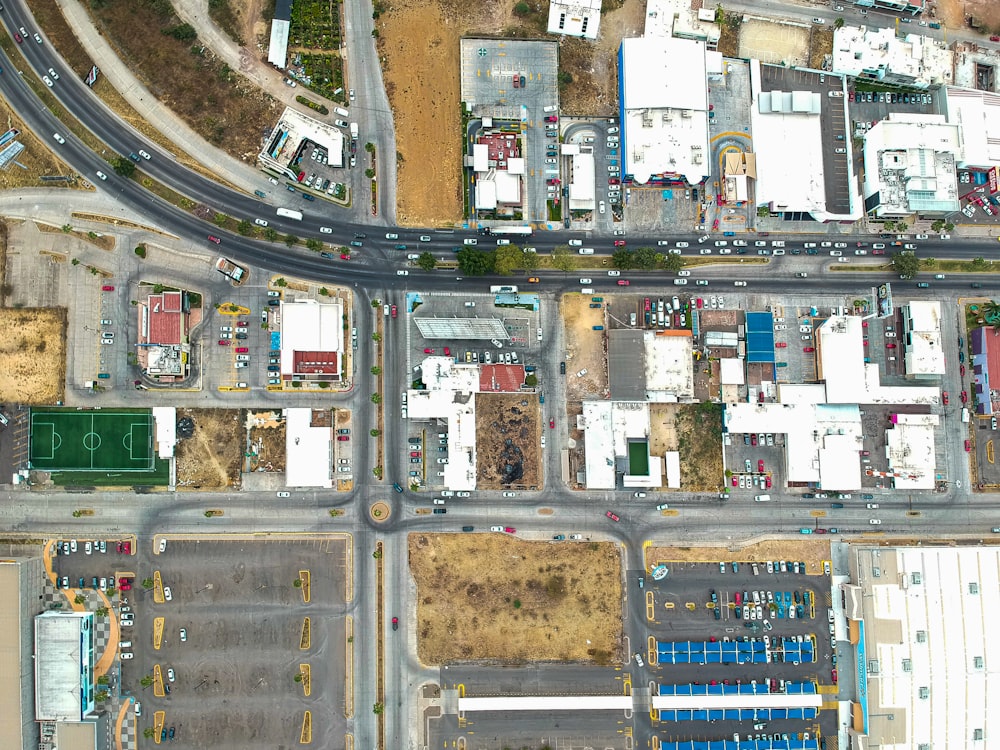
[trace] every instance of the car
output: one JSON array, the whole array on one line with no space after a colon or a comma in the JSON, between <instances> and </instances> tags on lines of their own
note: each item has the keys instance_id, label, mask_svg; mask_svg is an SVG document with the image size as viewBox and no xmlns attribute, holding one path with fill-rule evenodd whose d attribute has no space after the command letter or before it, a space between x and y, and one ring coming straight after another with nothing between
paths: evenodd
<instances>
[{"instance_id":1,"label":"car","mask_svg":"<svg viewBox=\"0 0 1000 750\"><path fill-rule=\"evenodd\" d=\"M179 633L181 642L186 642L187 640L187 633L186 628L180 628Z\"/></svg>"},{"instance_id":2,"label":"car","mask_svg":"<svg viewBox=\"0 0 1000 750\"><path fill-rule=\"evenodd\" d=\"M815 347L809 346L803 348L803 352L807 353L811 353L815 351Z\"/></svg>"},{"instance_id":3,"label":"car","mask_svg":"<svg viewBox=\"0 0 1000 750\"><path fill-rule=\"evenodd\" d=\"M606 511L606 512L605 516L615 522L619 522L620 521L620 517L611 511Z\"/></svg>"},{"instance_id":4,"label":"car","mask_svg":"<svg viewBox=\"0 0 1000 750\"><path fill-rule=\"evenodd\" d=\"M338 435L337 440L341 442L346 442L350 440L350 437L345 435Z\"/></svg>"},{"instance_id":5,"label":"car","mask_svg":"<svg viewBox=\"0 0 1000 750\"><path fill-rule=\"evenodd\" d=\"M20 44L24 41L22 37L19 33L15 32L14 34L14 38L17 43Z\"/></svg>"},{"instance_id":6,"label":"car","mask_svg":"<svg viewBox=\"0 0 1000 750\"><path fill-rule=\"evenodd\" d=\"M745 281L734 281L734 286L739 287L745 287L747 286L747 282Z\"/></svg>"},{"instance_id":7,"label":"car","mask_svg":"<svg viewBox=\"0 0 1000 750\"><path fill-rule=\"evenodd\" d=\"M764 460L763 459L759 459L758 461L758 465L757 469L759 473L763 473L765 470Z\"/></svg>"},{"instance_id":8,"label":"car","mask_svg":"<svg viewBox=\"0 0 1000 750\"><path fill-rule=\"evenodd\" d=\"M396 271L396 275L399 276L407 276L409 275L409 271L404 269L401 269Z\"/></svg>"},{"instance_id":9,"label":"car","mask_svg":"<svg viewBox=\"0 0 1000 750\"><path fill-rule=\"evenodd\" d=\"M897 344L891 342L886 344L886 348L891 350L897 348Z\"/></svg>"},{"instance_id":10,"label":"car","mask_svg":"<svg viewBox=\"0 0 1000 750\"><path fill-rule=\"evenodd\" d=\"M949 394L947 391L943 391L942 394L942 399L943 405L948 405L949 403Z\"/></svg>"},{"instance_id":11,"label":"car","mask_svg":"<svg viewBox=\"0 0 1000 750\"><path fill-rule=\"evenodd\" d=\"M618 280L617 283L620 286L628 286L630 285L630 281L628 280Z\"/></svg>"},{"instance_id":12,"label":"car","mask_svg":"<svg viewBox=\"0 0 1000 750\"><path fill-rule=\"evenodd\" d=\"M870 519L869 522L872 525L881 525L882 521L879 519Z\"/></svg>"},{"instance_id":13,"label":"car","mask_svg":"<svg viewBox=\"0 0 1000 750\"><path fill-rule=\"evenodd\" d=\"M591 278L580 278L578 282L582 285L588 285L593 283Z\"/></svg>"},{"instance_id":14,"label":"car","mask_svg":"<svg viewBox=\"0 0 1000 750\"><path fill-rule=\"evenodd\" d=\"M172 667L167 669L167 677L168 681L172 683L175 682L175 673Z\"/></svg>"},{"instance_id":15,"label":"car","mask_svg":"<svg viewBox=\"0 0 1000 750\"><path fill-rule=\"evenodd\" d=\"M170 586L165 586L163 589L164 597L167 602L172 601L172 592Z\"/></svg>"},{"instance_id":16,"label":"car","mask_svg":"<svg viewBox=\"0 0 1000 750\"><path fill-rule=\"evenodd\" d=\"M613 243L615 247L623 247L627 244L625 240L615 240Z\"/></svg>"},{"instance_id":17,"label":"car","mask_svg":"<svg viewBox=\"0 0 1000 750\"><path fill-rule=\"evenodd\" d=\"M971 441L967 438L964 442L964 448L966 452L971 452Z\"/></svg>"},{"instance_id":18,"label":"car","mask_svg":"<svg viewBox=\"0 0 1000 750\"><path fill-rule=\"evenodd\" d=\"M635 652L634 656L635 662L640 668L644 667L644 661L640 652Z\"/></svg>"}]
</instances>

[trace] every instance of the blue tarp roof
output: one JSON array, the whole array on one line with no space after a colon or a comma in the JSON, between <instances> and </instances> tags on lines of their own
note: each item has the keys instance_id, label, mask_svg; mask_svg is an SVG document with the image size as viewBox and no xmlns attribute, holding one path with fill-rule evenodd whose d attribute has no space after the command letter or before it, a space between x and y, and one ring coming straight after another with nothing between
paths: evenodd
<instances>
[{"instance_id":1,"label":"blue tarp roof","mask_svg":"<svg viewBox=\"0 0 1000 750\"><path fill-rule=\"evenodd\" d=\"M746 354L747 362L770 363L775 362L774 331L774 323L773 314L766 312L747 312L745 316L746 322Z\"/></svg>"}]
</instances>

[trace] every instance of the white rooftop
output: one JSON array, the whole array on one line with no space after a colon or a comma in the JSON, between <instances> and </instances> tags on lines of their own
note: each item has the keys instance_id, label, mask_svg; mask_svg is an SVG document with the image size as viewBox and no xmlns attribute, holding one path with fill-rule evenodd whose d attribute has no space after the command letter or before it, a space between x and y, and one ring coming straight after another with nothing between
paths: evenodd
<instances>
[{"instance_id":1,"label":"white rooftop","mask_svg":"<svg viewBox=\"0 0 1000 750\"><path fill-rule=\"evenodd\" d=\"M692 341L690 330L660 332L648 330L643 333L643 342L645 350L645 378L647 393L647 399L651 402L670 402L694 399Z\"/></svg>"},{"instance_id":2,"label":"white rooftop","mask_svg":"<svg viewBox=\"0 0 1000 750\"><path fill-rule=\"evenodd\" d=\"M34 659L35 675L35 718L39 721L79 721L90 709L83 697L87 683L93 690L93 677L86 677L92 674L94 657L93 614L88 612L75 612L51 610L36 616L34 621L35 629Z\"/></svg>"},{"instance_id":3,"label":"white rooftop","mask_svg":"<svg viewBox=\"0 0 1000 750\"><path fill-rule=\"evenodd\" d=\"M908 34L904 37L898 38L894 27L890 25L883 28L875 28L847 26L834 30L833 61L832 69L834 73L868 78L889 83L903 83L920 88L951 83L954 64L954 54L944 43L916 34Z\"/></svg>"},{"instance_id":4,"label":"white rooftop","mask_svg":"<svg viewBox=\"0 0 1000 750\"><path fill-rule=\"evenodd\" d=\"M312 410L308 408L289 408L285 410L286 432L286 485L290 487L312 487L331 488L333 484L332 480L333 464L332 457L333 435L332 428L328 426L311 426Z\"/></svg>"},{"instance_id":5,"label":"white rooftop","mask_svg":"<svg viewBox=\"0 0 1000 750\"><path fill-rule=\"evenodd\" d=\"M893 423L886 431L886 450L889 470L892 474L894 489L901 490L933 489L935 485L935 475L936 467L934 431L940 421L938 415L926 414L894 414Z\"/></svg>"},{"instance_id":6,"label":"white rooftop","mask_svg":"<svg viewBox=\"0 0 1000 750\"><path fill-rule=\"evenodd\" d=\"M601 17L601 0L551 0L549 10L547 31L551 34L556 34L581 37L591 39L597 39Z\"/></svg>"},{"instance_id":7,"label":"white rooftop","mask_svg":"<svg viewBox=\"0 0 1000 750\"><path fill-rule=\"evenodd\" d=\"M1000 620L1000 547L994 546L854 548L865 625L866 689L861 692L869 723L867 746L891 750L910 750L924 746L954 750L984 750L999 731L1000 711L1000 641L995 636L994 624ZM975 740L977 730L982 731L983 740ZM877 673L870 672L877 663Z\"/></svg>"},{"instance_id":8,"label":"white rooftop","mask_svg":"<svg viewBox=\"0 0 1000 750\"><path fill-rule=\"evenodd\" d=\"M1000 95L982 91L949 86L944 89L944 98L943 107L947 114L948 122L960 125L963 149L962 160L958 166L987 168L1000 165Z\"/></svg>"},{"instance_id":9,"label":"white rooftop","mask_svg":"<svg viewBox=\"0 0 1000 750\"><path fill-rule=\"evenodd\" d=\"M690 184L696 184L709 174L708 107L708 88L704 42L689 39L648 37L623 39L619 51L619 75L621 80L622 144L626 173L641 185L658 175L672 175L686 178Z\"/></svg>"},{"instance_id":10,"label":"white rooftop","mask_svg":"<svg viewBox=\"0 0 1000 750\"><path fill-rule=\"evenodd\" d=\"M592 151L584 153L577 152L572 155L571 162L571 172L572 178L569 186L569 209L574 210L591 210L595 208L595 163Z\"/></svg>"},{"instance_id":11,"label":"white rooftop","mask_svg":"<svg viewBox=\"0 0 1000 750\"><path fill-rule=\"evenodd\" d=\"M946 369L946 360L941 339L941 303L937 301L918 301L914 300L902 308L904 319L905 339L900 343L904 345L906 374L913 377L944 376Z\"/></svg>"},{"instance_id":12,"label":"white rooftop","mask_svg":"<svg viewBox=\"0 0 1000 750\"><path fill-rule=\"evenodd\" d=\"M301 300L293 302L282 301L280 306L281 324L280 346L281 350L281 375L290 375L294 372L295 364L294 353L299 352L324 352L337 353L338 362L343 353L344 337L343 305L339 299L333 298L328 302L319 303L313 300Z\"/></svg>"},{"instance_id":13,"label":"white rooftop","mask_svg":"<svg viewBox=\"0 0 1000 750\"><path fill-rule=\"evenodd\" d=\"M584 428L586 485L590 489L614 489L616 485L615 462L615 439L612 416L612 401L584 401L582 405L583 409L582 418Z\"/></svg>"}]
</instances>

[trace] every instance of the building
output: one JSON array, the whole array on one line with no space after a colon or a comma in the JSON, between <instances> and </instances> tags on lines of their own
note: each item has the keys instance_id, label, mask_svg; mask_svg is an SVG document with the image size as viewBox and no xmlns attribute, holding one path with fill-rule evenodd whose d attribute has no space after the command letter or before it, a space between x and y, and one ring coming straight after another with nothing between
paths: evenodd
<instances>
[{"instance_id":1,"label":"building","mask_svg":"<svg viewBox=\"0 0 1000 750\"><path fill-rule=\"evenodd\" d=\"M709 142L708 70L705 44L700 41L671 37L623 38L619 51L619 70L621 141L623 160L623 177L638 184L683 183L697 186L711 173Z\"/></svg>"},{"instance_id":2,"label":"building","mask_svg":"<svg viewBox=\"0 0 1000 750\"><path fill-rule=\"evenodd\" d=\"M0 747L16 750L37 750L40 746L40 731L34 715L35 691L33 648L33 618L42 611L45 568L42 557L7 557L0 561L0 596L6 604L0 613L0 672L4 677L0 682L0 716L5 717L0 723Z\"/></svg>"},{"instance_id":3,"label":"building","mask_svg":"<svg viewBox=\"0 0 1000 750\"><path fill-rule=\"evenodd\" d=\"M973 380L975 412L980 415L989 416L1000 414L1000 338L992 324L974 328L969 332L971 351L970 364Z\"/></svg>"},{"instance_id":4,"label":"building","mask_svg":"<svg viewBox=\"0 0 1000 750\"><path fill-rule=\"evenodd\" d=\"M283 71L287 64L287 52L290 24L291 0L276 0L271 29L268 51L268 62Z\"/></svg>"},{"instance_id":5,"label":"building","mask_svg":"<svg viewBox=\"0 0 1000 750\"><path fill-rule=\"evenodd\" d=\"M941 339L941 303L936 301L921 301L913 300L900 308L903 322L898 344L903 350L906 377L917 380L940 380L946 373L946 360Z\"/></svg>"},{"instance_id":6,"label":"building","mask_svg":"<svg viewBox=\"0 0 1000 750\"><path fill-rule=\"evenodd\" d=\"M876 9L894 11L915 16L927 10L929 4L927 0L855 0L854 5L859 8L866 9Z\"/></svg>"},{"instance_id":7,"label":"building","mask_svg":"<svg viewBox=\"0 0 1000 750\"><path fill-rule=\"evenodd\" d=\"M848 738L852 747L877 747L883 750L910 750L946 747L950 750L983 750L996 735L1000 705L995 688L1000 657L993 626L1000 613L1000 548L994 545L962 547L895 547L859 545L850 547L848 554L849 579L840 581L834 593L834 609L842 614L836 622L857 653L853 660L843 660L841 669L855 672Z\"/></svg>"},{"instance_id":8,"label":"building","mask_svg":"<svg viewBox=\"0 0 1000 750\"><path fill-rule=\"evenodd\" d=\"M199 308L193 316L187 292L174 290L151 294L138 303L138 332L137 361L146 376L162 383L171 383L183 380L190 375L190 349L189 330L200 321L202 316Z\"/></svg>"},{"instance_id":9,"label":"building","mask_svg":"<svg viewBox=\"0 0 1000 750\"><path fill-rule=\"evenodd\" d=\"M721 36L721 27L715 20L715 8L708 5L693 4L684 0L647 0L643 36L663 38L671 37L703 41L709 49L714 50Z\"/></svg>"},{"instance_id":10,"label":"building","mask_svg":"<svg viewBox=\"0 0 1000 750\"><path fill-rule=\"evenodd\" d=\"M282 411L286 429L286 485L290 487L312 487L329 488L333 487L334 467L334 436L333 413L328 409L290 408Z\"/></svg>"},{"instance_id":11,"label":"building","mask_svg":"<svg viewBox=\"0 0 1000 750\"><path fill-rule=\"evenodd\" d=\"M35 698L35 719L41 722L79 722L93 712L95 707L95 665L96 661L93 612L51 610L35 616L34 660L36 689Z\"/></svg>"},{"instance_id":12,"label":"building","mask_svg":"<svg viewBox=\"0 0 1000 750\"><path fill-rule=\"evenodd\" d=\"M1000 98L997 94L984 91L949 86L942 89L941 96L942 102L941 107L949 122L958 125L961 129L962 148L958 156L958 167L964 168L988 169L1000 166Z\"/></svg>"},{"instance_id":13,"label":"building","mask_svg":"<svg viewBox=\"0 0 1000 750\"><path fill-rule=\"evenodd\" d=\"M471 157L471 164L475 177L472 188L476 210L495 212L499 215L510 216L521 210L526 162L522 155L521 134L512 131L485 127L476 136Z\"/></svg>"},{"instance_id":14,"label":"building","mask_svg":"<svg viewBox=\"0 0 1000 750\"><path fill-rule=\"evenodd\" d=\"M903 86L920 89L952 84L955 55L944 43L918 34L906 34L903 38L897 37L895 26L879 28L844 26L834 31L832 72L882 84Z\"/></svg>"},{"instance_id":15,"label":"building","mask_svg":"<svg viewBox=\"0 0 1000 750\"><path fill-rule=\"evenodd\" d=\"M590 39L597 39L600 24L602 0L597 0L554 0L550 2L547 33L569 36L575 36Z\"/></svg>"},{"instance_id":16,"label":"building","mask_svg":"<svg viewBox=\"0 0 1000 750\"><path fill-rule=\"evenodd\" d=\"M583 401L583 415L578 419L585 432L585 484L589 489L652 488L663 486L664 457L650 455L649 441L650 431L649 403L616 401ZM621 485L617 482L621 475Z\"/></svg>"},{"instance_id":17,"label":"building","mask_svg":"<svg viewBox=\"0 0 1000 750\"><path fill-rule=\"evenodd\" d=\"M287 383L340 383L344 377L344 358L345 324L343 302L338 298L332 298L327 302L318 302L314 300L282 301L279 310L281 322L280 349L280 369L278 376Z\"/></svg>"},{"instance_id":18,"label":"building","mask_svg":"<svg viewBox=\"0 0 1000 750\"><path fill-rule=\"evenodd\" d=\"M865 210L871 216L881 219L900 218L914 214L941 216L961 209L956 170L956 164L962 160L963 147L962 130L959 125L947 123L944 116L903 113L892 113L868 130L864 139L864 190Z\"/></svg>"},{"instance_id":19,"label":"building","mask_svg":"<svg viewBox=\"0 0 1000 750\"><path fill-rule=\"evenodd\" d=\"M343 167L345 133L338 128L290 108L286 108L271 134L264 142L264 146L258 156L258 162L261 167L278 173L295 181L302 170L299 167L300 160L310 161L308 152L319 146L326 152L328 167Z\"/></svg>"}]
</instances>

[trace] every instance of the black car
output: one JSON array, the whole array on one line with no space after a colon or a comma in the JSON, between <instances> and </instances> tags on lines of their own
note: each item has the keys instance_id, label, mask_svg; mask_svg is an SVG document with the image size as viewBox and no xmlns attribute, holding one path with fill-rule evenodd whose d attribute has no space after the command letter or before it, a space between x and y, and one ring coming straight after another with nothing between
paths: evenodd
<instances>
[{"instance_id":1,"label":"black car","mask_svg":"<svg viewBox=\"0 0 1000 750\"><path fill-rule=\"evenodd\" d=\"M447 513L447 509L445 508L434 508L433 511L434 514L445 514Z\"/></svg>"},{"instance_id":2,"label":"black car","mask_svg":"<svg viewBox=\"0 0 1000 750\"><path fill-rule=\"evenodd\" d=\"M363 233L355 233L354 236L357 239L366 239L367 235Z\"/></svg>"},{"instance_id":3,"label":"black car","mask_svg":"<svg viewBox=\"0 0 1000 750\"><path fill-rule=\"evenodd\" d=\"M168 736L171 741L175 738L175 728L176 727L172 726L169 729Z\"/></svg>"},{"instance_id":4,"label":"black car","mask_svg":"<svg viewBox=\"0 0 1000 750\"><path fill-rule=\"evenodd\" d=\"M474 526L463 526L462 529L463 532L473 532L474 530Z\"/></svg>"},{"instance_id":5,"label":"black car","mask_svg":"<svg viewBox=\"0 0 1000 750\"><path fill-rule=\"evenodd\" d=\"M560 362L560 374L566 374L566 365L565 361L561 361L563 362Z\"/></svg>"}]
</instances>

